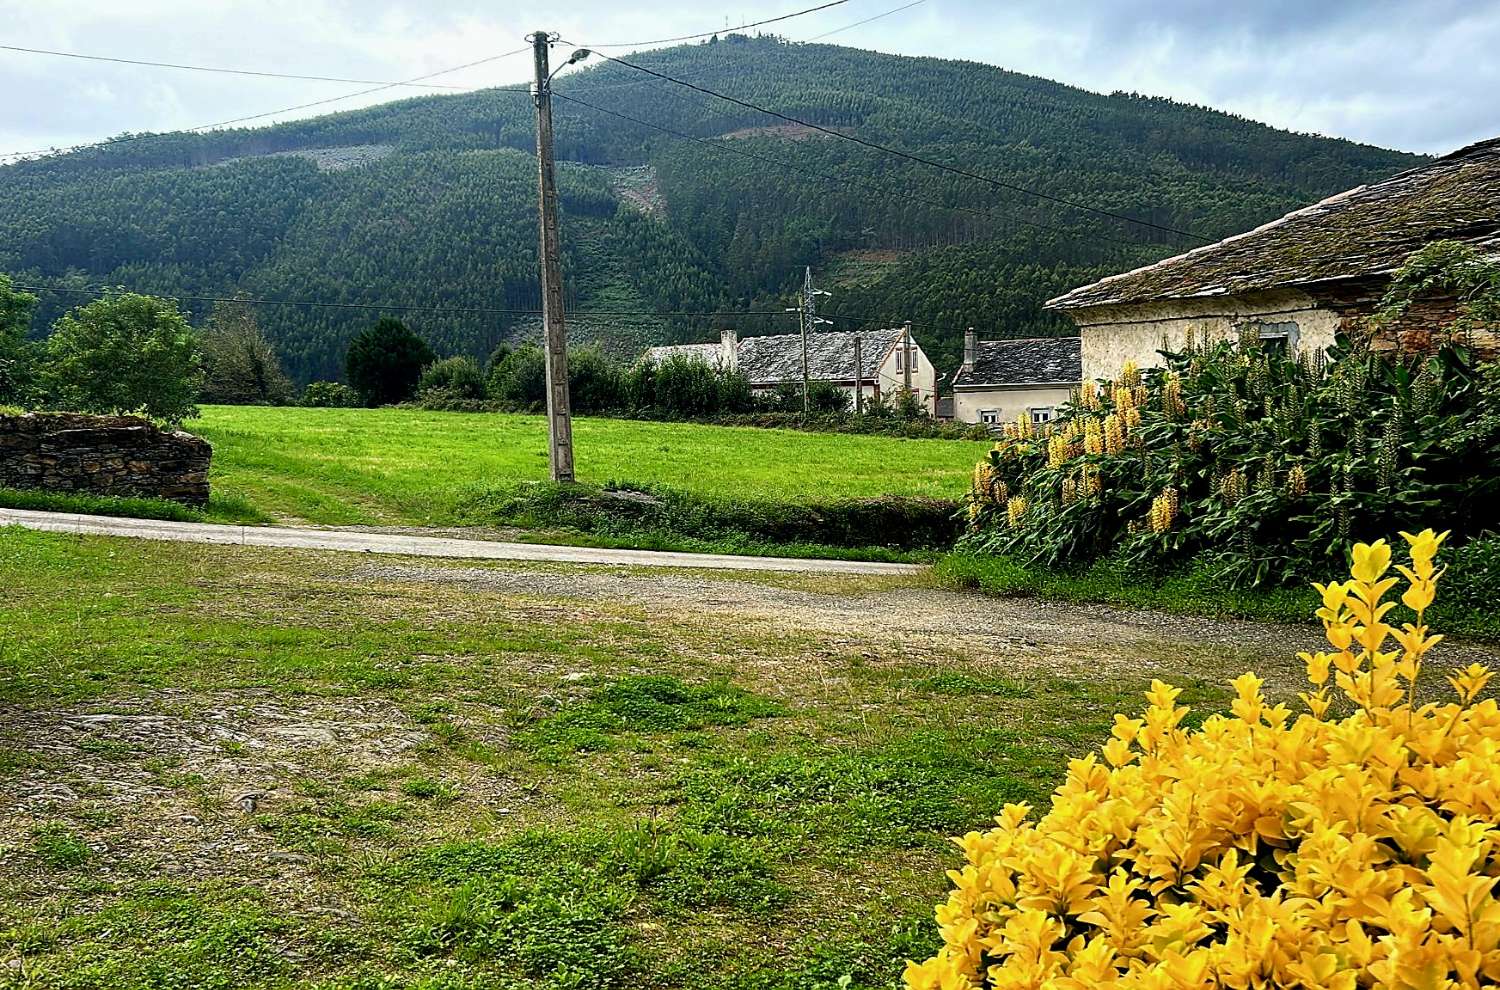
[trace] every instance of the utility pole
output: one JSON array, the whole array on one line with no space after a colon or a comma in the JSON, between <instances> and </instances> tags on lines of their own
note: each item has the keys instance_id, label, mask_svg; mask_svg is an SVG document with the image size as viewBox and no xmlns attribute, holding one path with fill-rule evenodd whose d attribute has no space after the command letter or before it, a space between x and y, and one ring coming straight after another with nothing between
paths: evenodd
<instances>
[{"instance_id":1,"label":"utility pole","mask_svg":"<svg viewBox=\"0 0 1500 990\"><path fill-rule=\"evenodd\" d=\"M863 415L863 388L862 333L856 330L853 340L853 348L855 368L855 410L857 415Z\"/></svg>"},{"instance_id":2,"label":"utility pole","mask_svg":"<svg viewBox=\"0 0 1500 990\"><path fill-rule=\"evenodd\" d=\"M803 386L802 395L804 416L810 414L809 333L818 325L831 323L816 317L816 297L831 295L826 291L814 289L810 265L805 270L804 284L800 306L786 312L797 312L799 316L801 343L802 380Z\"/></svg>"},{"instance_id":3,"label":"utility pole","mask_svg":"<svg viewBox=\"0 0 1500 990\"><path fill-rule=\"evenodd\" d=\"M550 476L554 482L570 483L575 480L563 300L560 235L555 170L549 63L549 48L553 38L544 30L532 34L535 63L535 82L533 94L537 110L537 151L539 186L539 263L544 327Z\"/></svg>"},{"instance_id":4,"label":"utility pole","mask_svg":"<svg viewBox=\"0 0 1500 990\"><path fill-rule=\"evenodd\" d=\"M912 340L912 322L908 321L904 324L903 341L903 352L904 390L909 400L912 390L912 370L911 366L913 353Z\"/></svg>"}]
</instances>

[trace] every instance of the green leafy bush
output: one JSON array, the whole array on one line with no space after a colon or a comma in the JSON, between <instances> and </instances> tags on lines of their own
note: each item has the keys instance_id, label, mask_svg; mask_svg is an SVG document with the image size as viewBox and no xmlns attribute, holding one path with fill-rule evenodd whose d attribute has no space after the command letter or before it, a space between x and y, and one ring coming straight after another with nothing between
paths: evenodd
<instances>
[{"instance_id":1,"label":"green leafy bush","mask_svg":"<svg viewBox=\"0 0 1500 990\"><path fill-rule=\"evenodd\" d=\"M326 381L316 381L308 384L302 394L300 404L305 407L326 408L351 408L359 405L359 396L353 389L343 383Z\"/></svg>"},{"instance_id":2,"label":"green leafy bush","mask_svg":"<svg viewBox=\"0 0 1500 990\"><path fill-rule=\"evenodd\" d=\"M582 347L569 352L569 376L570 399L573 410L579 413L590 414L619 411L626 405L625 370L596 347Z\"/></svg>"},{"instance_id":3,"label":"green leafy bush","mask_svg":"<svg viewBox=\"0 0 1500 990\"><path fill-rule=\"evenodd\" d=\"M491 357L488 379L488 394L491 399L515 409L534 410L544 407L546 400L546 378L545 357L541 347L528 344L514 349L502 344Z\"/></svg>"},{"instance_id":4,"label":"green leafy bush","mask_svg":"<svg viewBox=\"0 0 1500 990\"><path fill-rule=\"evenodd\" d=\"M664 418L701 418L725 413L746 412L754 408L754 400L748 380L740 373L726 370L699 359L675 355L659 362L640 361L625 375L625 395L631 409Z\"/></svg>"},{"instance_id":5,"label":"green leafy bush","mask_svg":"<svg viewBox=\"0 0 1500 990\"><path fill-rule=\"evenodd\" d=\"M468 356L455 356L431 363L423 369L418 382L418 391L424 395L436 392L446 398L476 400L484 400L486 393L485 377L477 361Z\"/></svg>"},{"instance_id":6,"label":"green leafy bush","mask_svg":"<svg viewBox=\"0 0 1500 990\"><path fill-rule=\"evenodd\" d=\"M1113 555L1138 568L1164 568L1191 559L1216 565L1220 576L1242 584L1285 580L1312 572L1341 556L1360 534L1410 527L1416 517L1431 518L1460 535L1475 536L1500 523L1500 478L1493 469L1500 445L1500 370L1451 345L1428 357L1379 355L1342 337L1330 355L1289 356L1259 347L1222 343L1167 355L1167 367L1143 375L1130 368L1108 386L1085 385L1057 422L1040 432L1015 424L976 471L970 507L974 530L965 548L981 552L1003 552L1039 566L1076 568Z\"/></svg>"}]
</instances>

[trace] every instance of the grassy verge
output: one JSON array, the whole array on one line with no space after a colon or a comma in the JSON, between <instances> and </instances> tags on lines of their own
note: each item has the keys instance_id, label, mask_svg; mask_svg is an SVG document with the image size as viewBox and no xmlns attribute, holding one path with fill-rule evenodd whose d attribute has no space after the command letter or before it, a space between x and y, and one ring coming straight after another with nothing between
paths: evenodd
<instances>
[{"instance_id":1,"label":"grassy verge","mask_svg":"<svg viewBox=\"0 0 1500 990\"><path fill-rule=\"evenodd\" d=\"M1072 755L1107 737L1113 711L1134 706L1151 673L1124 647L1094 646L1063 670L992 652L1010 640L976 636L958 653L946 620L942 637L846 619L913 605L901 580L765 576L642 578L614 571L371 560L347 555L141 543L0 529L0 786L13 798L0 805L0 965L25 987L488 988L595 990L886 990L937 942L931 906L944 898L957 853L945 837L983 826L1006 801L1044 801ZM1226 694L1195 679L1241 661L1238 653L1212 659L1164 649L1195 705L1220 707Z\"/></svg>"},{"instance_id":2,"label":"grassy verge","mask_svg":"<svg viewBox=\"0 0 1500 990\"><path fill-rule=\"evenodd\" d=\"M497 488L474 488L458 497L454 515L464 523L542 529L562 527L595 539L605 539L643 548L798 556L835 556L865 559L910 559L915 552L937 552L951 546L959 534L956 503L940 500L891 497L788 504L752 498L706 497L662 486L625 488L535 483Z\"/></svg>"},{"instance_id":3,"label":"grassy verge","mask_svg":"<svg viewBox=\"0 0 1500 990\"><path fill-rule=\"evenodd\" d=\"M265 524L273 520L239 496L212 494L206 507L198 508L163 499L56 493L0 488L0 508L175 521L245 524Z\"/></svg>"},{"instance_id":4,"label":"grassy verge","mask_svg":"<svg viewBox=\"0 0 1500 990\"><path fill-rule=\"evenodd\" d=\"M1312 586L1235 588L1199 568L1162 575L1147 575L1106 560L1077 573L1042 570L1002 556L951 554L938 561L934 572L942 585L975 590L998 597L1024 596L1079 603L1098 603L1144 608L1176 614L1310 624L1321 600ZM1485 541L1444 552L1450 567L1435 606L1428 614L1428 624L1446 634L1483 642L1500 642L1500 616L1492 605L1500 593L1500 549ZM1414 617L1399 604L1390 619L1398 625Z\"/></svg>"}]
</instances>

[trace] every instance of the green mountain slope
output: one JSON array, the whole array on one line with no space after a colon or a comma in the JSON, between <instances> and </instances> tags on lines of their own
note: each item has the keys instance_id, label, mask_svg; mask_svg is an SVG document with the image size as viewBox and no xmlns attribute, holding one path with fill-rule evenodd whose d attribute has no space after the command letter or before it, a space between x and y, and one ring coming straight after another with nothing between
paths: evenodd
<instances>
[{"instance_id":1,"label":"green mountain slope","mask_svg":"<svg viewBox=\"0 0 1500 990\"><path fill-rule=\"evenodd\" d=\"M298 379L337 376L344 342L375 315L361 305L450 309L408 318L440 351L482 354L500 340L532 330L536 305L531 104L521 89L413 99L259 130L145 136L0 169L0 268L28 281L79 287L114 283L162 293L213 295L240 291L271 298L342 303L351 309L263 306L261 317ZM578 311L647 312L782 311L806 264L834 275L838 290L825 310L843 326L914 319L919 338L945 367L956 361L963 326L1010 337L1066 330L1039 306L1046 297L1099 274L1147 262L1189 246L1180 238L894 158L605 63L559 79L559 99L557 122L570 306ZM1417 157L1338 140L1292 134L1211 110L1126 94L1105 96L975 63L891 56L832 46L734 37L631 57L643 65L830 127L1056 197L1215 237L1241 230L1320 197L1410 166ZM576 327L620 347L709 336L718 322L756 333L788 326L785 316L579 318ZM49 292L38 325L80 299ZM691 141L601 110L700 139Z\"/></svg>"}]
</instances>

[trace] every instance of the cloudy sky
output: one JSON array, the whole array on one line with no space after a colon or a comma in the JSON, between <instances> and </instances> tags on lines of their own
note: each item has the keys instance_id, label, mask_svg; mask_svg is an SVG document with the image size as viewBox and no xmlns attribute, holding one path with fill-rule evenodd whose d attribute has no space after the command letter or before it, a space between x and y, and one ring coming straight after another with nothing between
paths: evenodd
<instances>
[{"instance_id":1,"label":"cloudy sky","mask_svg":"<svg viewBox=\"0 0 1500 990\"><path fill-rule=\"evenodd\" d=\"M1280 126L1416 151L1442 152L1500 132L1500 0L931 0L857 27L847 27L911 0L850 0L835 8L782 23L771 30L801 41L833 32L826 41L891 52L972 59L1101 91L1132 90L1207 105ZM0 0L0 44L116 57L384 81L405 79L520 48L529 29L549 28L581 43L632 42L722 28L811 6L816 0L731 0L723 5L693 0L567 0L561 4L456 0ZM195 127L369 89L353 83L282 81L100 63L0 50L0 153L75 144L129 131ZM530 72L526 57L518 56L432 81L467 88L522 81ZM334 111L391 98L389 92L328 105Z\"/></svg>"}]
</instances>

